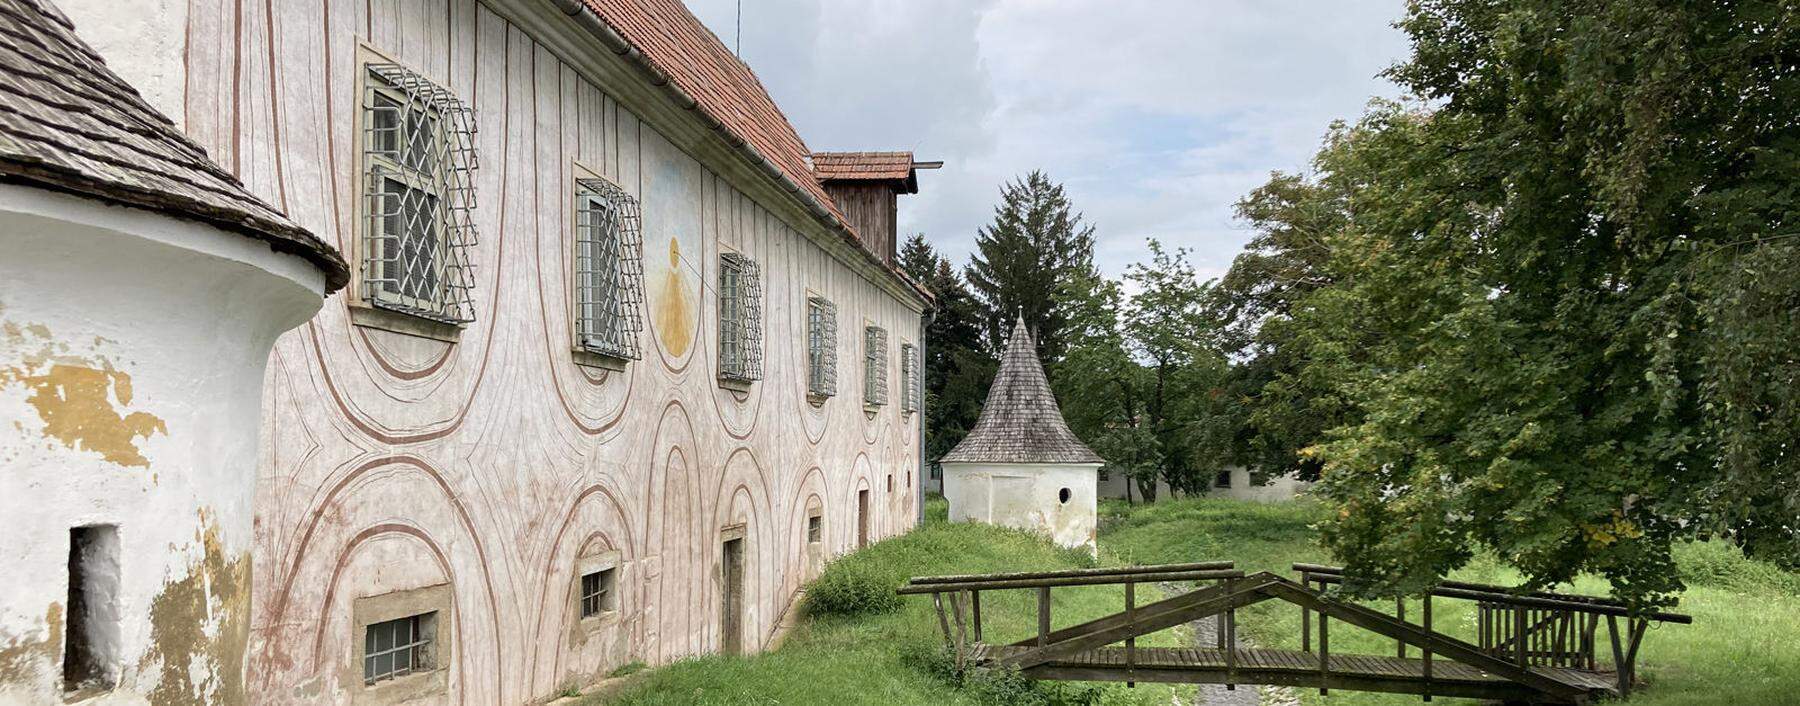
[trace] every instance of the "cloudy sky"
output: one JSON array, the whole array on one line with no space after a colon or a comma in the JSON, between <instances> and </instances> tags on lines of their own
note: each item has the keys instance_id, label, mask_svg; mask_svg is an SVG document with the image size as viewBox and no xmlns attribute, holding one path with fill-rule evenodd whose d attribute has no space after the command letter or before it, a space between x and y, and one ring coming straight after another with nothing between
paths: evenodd
<instances>
[{"instance_id":1,"label":"cloudy sky","mask_svg":"<svg viewBox=\"0 0 1800 706\"><path fill-rule=\"evenodd\" d=\"M742 40L735 29L738 0L687 0L690 8L729 46L741 41L741 53L813 150L913 150L920 159L945 159L945 169L921 173L921 194L902 198L901 233L923 232L958 263L965 261L978 227L989 221L1001 183L1037 167L1065 184L1078 208L1097 228L1099 265L1114 276L1144 256L1146 237L1191 249L1203 277L1221 275L1250 234L1232 219L1231 204L1274 171L1303 169L1331 120L1357 116L1371 96L1395 96L1398 89L1376 75L1406 53L1405 37L1389 25L1403 10L1402 0L742 0Z\"/></svg>"}]
</instances>

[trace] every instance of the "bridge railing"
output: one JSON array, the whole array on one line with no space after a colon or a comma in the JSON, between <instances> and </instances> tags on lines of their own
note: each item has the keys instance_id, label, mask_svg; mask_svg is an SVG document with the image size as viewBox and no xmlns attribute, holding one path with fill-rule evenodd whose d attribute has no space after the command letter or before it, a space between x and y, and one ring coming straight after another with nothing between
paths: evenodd
<instances>
[{"instance_id":1,"label":"bridge railing","mask_svg":"<svg viewBox=\"0 0 1800 706\"><path fill-rule=\"evenodd\" d=\"M1023 640L1042 646L1057 638L1060 632L1052 629L1051 590L1058 587L1109 585L1122 585L1124 590L1124 621L1129 624L1138 618L1136 586L1141 583L1200 581L1227 581L1245 577L1232 561L1205 562L1031 572L914 577L896 591L902 595L931 595L946 642L952 649L960 668L971 647L985 642L981 609L981 592L1014 589L1035 589L1037 602L1037 633L1034 640ZM1235 610L1228 610L1216 616L1219 647L1223 649L1229 639L1235 639ZM1127 665L1136 664L1135 636L1124 639ZM951 608L944 608L947 594Z\"/></svg>"},{"instance_id":2,"label":"bridge railing","mask_svg":"<svg viewBox=\"0 0 1800 706\"><path fill-rule=\"evenodd\" d=\"M1476 642L1483 651L1521 666L1598 670L1596 634L1601 621L1605 620L1620 694L1628 695L1635 676L1635 660L1643 637L1650 622L1692 623L1691 616L1666 612L1633 613L1622 601L1601 597L1540 591L1520 592L1504 586L1445 580L1420 597L1422 627L1432 631L1432 597L1468 600L1476 603ZM1343 568L1297 562L1291 566L1307 588L1344 583ZM1312 651L1312 614L1302 607L1302 650ZM1328 618L1321 613L1318 617L1319 649L1328 650ZM1395 600L1395 617L1405 621L1406 600ZM1397 657L1406 658L1406 643L1397 641ZM1430 675L1431 652L1423 651L1426 674ZM1623 630L1618 623L1621 617L1628 621Z\"/></svg>"}]
</instances>

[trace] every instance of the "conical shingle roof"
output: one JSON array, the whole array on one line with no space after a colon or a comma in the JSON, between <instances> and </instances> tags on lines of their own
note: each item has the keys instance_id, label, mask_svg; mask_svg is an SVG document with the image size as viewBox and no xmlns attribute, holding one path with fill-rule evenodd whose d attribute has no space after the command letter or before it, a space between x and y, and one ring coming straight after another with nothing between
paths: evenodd
<instances>
[{"instance_id":1,"label":"conical shingle roof","mask_svg":"<svg viewBox=\"0 0 1800 706\"><path fill-rule=\"evenodd\" d=\"M943 463L1105 463L1102 459L1072 433L1062 416L1037 355L1034 342L1021 317L1016 322L994 381L975 427L957 446L939 460Z\"/></svg>"},{"instance_id":2,"label":"conical shingle roof","mask_svg":"<svg viewBox=\"0 0 1800 706\"><path fill-rule=\"evenodd\" d=\"M348 267L338 252L246 189L236 177L210 161L205 152L106 66L102 58L76 36L73 24L48 0L0 0L0 169L0 183L22 183L203 222L229 232L265 242L276 251L302 257L324 273L328 292L338 290L348 281Z\"/></svg>"}]
</instances>

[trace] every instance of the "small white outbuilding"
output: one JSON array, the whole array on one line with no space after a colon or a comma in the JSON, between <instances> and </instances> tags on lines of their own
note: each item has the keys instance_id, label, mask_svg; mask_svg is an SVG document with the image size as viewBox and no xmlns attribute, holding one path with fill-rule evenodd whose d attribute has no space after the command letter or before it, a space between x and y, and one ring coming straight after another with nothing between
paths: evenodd
<instances>
[{"instance_id":1,"label":"small white outbuilding","mask_svg":"<svg viewBox=\"0 0 1800 706\"><path fill-rule=\"evenodd\" d=\"M1095 549L1097 471L1105 462L1073 434L1063 418L1040 363L1033 340L1022 318L1017 320L978 421L969 434L940 461L951 521L977 521L1044 532L1061 546Z\"/></svg>"}]
</instances>

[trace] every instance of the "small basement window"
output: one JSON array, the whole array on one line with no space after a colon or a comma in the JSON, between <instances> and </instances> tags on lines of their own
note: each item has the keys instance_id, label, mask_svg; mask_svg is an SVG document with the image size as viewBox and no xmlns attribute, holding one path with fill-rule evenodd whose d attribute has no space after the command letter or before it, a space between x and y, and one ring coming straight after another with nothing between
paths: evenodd
<instances>
[{"instance_id":1,"label":"small basement window","mask_svg":"<svg viewBox=\"0 0 1800 706\"><path fill-rule=\"evenodd\" d=\"M596 617L617 609L616 586L616 569L608 568L602 570L586 574L581 577L580 597L581 605L581 617L584 619Z\"/></svg>"},{"instance_id":2,"label":"small basement window","mask_svg":"<svg viewBox=\"0 0 1800 706\"><path fill-rule=\"evenodd\" d=\"M370 305L445 323L460 324L474 320L470 296L474 278L468 252L475 244L473 171L476 167L472 137L474 128L472 111L448 91L409 69L390 63L368 64L362 106L363 187L362 298Z\"/></svg>"},{"instance_id":3,"label":"small basement window","mask_svg":"<svg viewBox=\"0 0 1800 706\"><path fill-rule=\"evenodd\" d=\"M1215 473L1214 488L1228 489L1232 487L1232 474L1230 470L1222 470Z\"/></svg>"},{"instance_id":4,"label":"small basement window","mask_svg":"<svg viewBox=\"0 0 1800 706\"><path fill-rule=\"evenodd\" d=\"M639 359L638 333L642 330L642 254L639 209L636 199L608 181L596 178L581 178L576 181L576 233L574 254L577 346L581 349L619 359Z\"/></svg>"},{"instance_id":5,"label":"small basement window","mask_svg":"<svg viewBox=\"0 0 1800 706\"><path fill-rule=\"evenodd\" d=\"M822 542L822 516L814 514L809 516L807 520L806 536L808 544L816 544Z\"/></svg>"},{"instance_id":6,"label":"small basement window","mask_svg":"<svg viewBox=\"0 0 1800 706\"><path fill-rule=\"evenodd\" d=\"M64 626L63 679L65 691L108 690L116 684L121 636L118 597L120 589L120 557L117 527L112 524L71 528L68 561L68 591Z\"/></svg>"},{"instance_id":7,"label":"small basement window","mask_svg":"<svg viewBox=\"0 0 1800 706\"><path fill-rule=\"evenodd\" d=\"M719 330L719 379L740 382L753 382L762 378L762 326L760 266L753 260L738 253L723 253L720 258L720 270L718 292Z\"/></svg>"},{"instance_id":8,"label":"small basement window","mask_svg":"<svg viewBox=\"0 0 1800 706\"><path fill-rule=\"evenodd\" d=\"M418 672L430 671L435 668L432 650L437 624L437 611L367 625L365 634L364 671L365 684L371 685Z\"/></svg>"}]
</instances>

